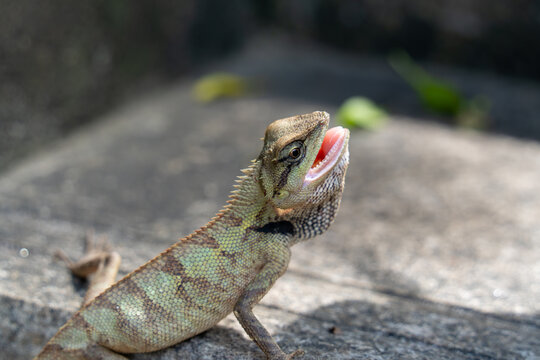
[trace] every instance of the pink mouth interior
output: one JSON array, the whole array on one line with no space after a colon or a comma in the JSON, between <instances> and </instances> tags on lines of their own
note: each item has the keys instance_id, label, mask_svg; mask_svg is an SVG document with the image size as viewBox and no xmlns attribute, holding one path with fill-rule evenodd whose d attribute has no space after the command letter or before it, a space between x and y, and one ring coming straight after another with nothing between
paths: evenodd
<instances>
[{"instance_id":1,"label":"pink mouth interior","mask_svg":"<svg viewBox=\"0 0 540 360\"><path fill-rule=\"evenodd\" d=\"M342 127L339 126L329 129L326 133L319 151L311 168L306 176L306 181L312 181L320 176L333 167L340 155L344 140L346 136L346 130Z\"/></svg>"},{"instance_id":2,"label":"pink mouth interior","mask_svg":"<svg viewBox=\"0 0 540 360\"><path fill-rule=\"evenodd\" d=\"M344 134L343 127L335 127L328 130L325 135L323 142L314 162L311 168L317 167L330 151L334 145Z\"/></svg>"}]
</instances>

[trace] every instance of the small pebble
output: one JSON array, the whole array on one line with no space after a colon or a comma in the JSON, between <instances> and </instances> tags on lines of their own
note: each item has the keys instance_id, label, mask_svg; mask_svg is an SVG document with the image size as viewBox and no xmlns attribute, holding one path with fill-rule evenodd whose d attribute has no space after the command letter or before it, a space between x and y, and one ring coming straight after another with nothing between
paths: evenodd
<instances>
[{"instance_id":1,"label":"small pebble","mask_svg":"<svg viewBox=\"0 0 540 360\"><path fill-rule=\"evenodd\" d=\"M23 258L25 258L29 256L29 250L26 248L21 248L19 251L19 256Z\"/></svg>"}]
</instances>

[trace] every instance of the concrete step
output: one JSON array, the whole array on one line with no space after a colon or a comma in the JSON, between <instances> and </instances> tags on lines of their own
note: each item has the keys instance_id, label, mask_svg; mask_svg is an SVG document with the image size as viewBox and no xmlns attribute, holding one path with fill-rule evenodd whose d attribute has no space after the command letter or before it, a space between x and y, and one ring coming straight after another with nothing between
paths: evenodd
<instances>
[{"instance_id":1,"label":"concrete step","mask_svg":"<svg viewBox=\"0 0 540 360\"><path fill-rule=\"evenodd\" d=\"M350 141L351 160L340 214L327 234L294 247L290 269L256 308L256 313L287 352L302 346L308 359L539 359L540 355L540 146L536 143L457 130L412 119L394 118L378 132L353 132ZM323 109L335 114L335 103L259 95L202 105L191 100L190 82L186 81L123 106L92 125L0 176L0 346L7 359L27 359L36 353L78 307L85 289L52 255L59 248L74 256L81 253L84 233L89 229L104 234L123 257L121 273L125 274L208 221L225 202L235 177L258 154L266 125L276 118ZM248 338L231 315L211 331L158 353L131 356L135 359L263 359L262 353Z\"/></svg>"}]
</instances>

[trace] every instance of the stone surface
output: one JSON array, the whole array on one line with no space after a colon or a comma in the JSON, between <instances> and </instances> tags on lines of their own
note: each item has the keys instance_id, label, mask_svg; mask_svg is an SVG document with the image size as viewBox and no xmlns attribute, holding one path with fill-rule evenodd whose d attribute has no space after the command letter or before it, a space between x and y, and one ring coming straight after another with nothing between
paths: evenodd
<instances>
[{"instance_id":1,"label":"stone surface","mask_svg":"<svg viewBox=\"0 0 540 360\"><path fill-rule=\"evenodd\" d=\"M350 143L351 160L343 202L336 222L325 235L294 247L290 269L256 308L256 313L286 351L304 347L307 359L534 359L540 356L540 144L513 139L458 131L442 126L400 118L374 133L353 132ZM128 272L209 220L225 202L235 176L258 153L265 126L276 118L323 109L335 114L335 101L297 97L255 96L203 105L192 102L189 81L133 101L58 144L0 175L0 347L9 359L26 359L33 355L78 307L85 285L70 276L62 264L52 257L57 248L75 256L81 253L85 231L92 228L106 237L123 256L122 275ZM132 359L262 359L261 353L245 334L231 315L212 330L172 348L154 354L136 355Z\"/></svg>"}]
</instances>

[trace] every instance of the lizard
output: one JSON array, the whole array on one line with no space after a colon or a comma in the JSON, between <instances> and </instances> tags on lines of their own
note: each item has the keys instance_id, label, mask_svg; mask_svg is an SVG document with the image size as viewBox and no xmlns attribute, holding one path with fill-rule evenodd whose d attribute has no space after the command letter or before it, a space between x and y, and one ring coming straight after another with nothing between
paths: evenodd
<instances>
[{"instance_id":1,"label":"lizard","mask_svg":"<svg viewBox=\"0 0 540 360\"><path fill-rule=\"evenodd\" d=\"M95 273L88 288L98 287L85 298L83 305L48 342L34 360L59 359L126 359L125 354L152 352L169 347L205 331L232 312L246 332L270 360L282 360L304 355L300 349L288 354L283 351L255 315L252 310L289 266L292 245L323 233L333 221L341 200L349 157L348 144L350 131L340 126L328 129L330 115L322 111L275 120L266 129L262 151L237 179L226 205L209 223L182 239L114 284L120 260L117 252L93 250L79 262L67 264L74 273L84 276Z\"/></svg>"}]
</instances>

